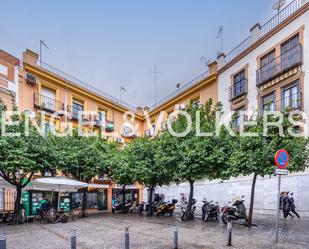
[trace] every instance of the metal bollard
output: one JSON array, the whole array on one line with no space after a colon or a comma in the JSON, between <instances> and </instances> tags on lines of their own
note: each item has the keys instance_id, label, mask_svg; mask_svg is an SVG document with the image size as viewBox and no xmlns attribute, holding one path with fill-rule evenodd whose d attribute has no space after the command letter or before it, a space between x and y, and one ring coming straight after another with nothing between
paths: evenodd
<instances>
[{"instance_id":1,"label":"metal bollard","mask_svg":"<svg viewBox=\"0 0 309 249\"><path fill-rule=\"evenodd\" d=\"M178 249L178 230L176 226L175 225L173 232L173 249Z\"/></svg>"},{"instance_id":2,"label":"metal bollard","mask_svg":"<svg viewBox=\"0 0 309 249\"><path fill-rule=\"evenodd\" d=\"M72 230L71 233L71 249L76 249L77 247L76 231L77 230Z\"/></svg>"},{"instance_id":3,"label":"metal bollard","mask_svg":"<svg viewBox=\"0 0 309 249\"><path fill-rule=\"evenodd\" d=\"M129 249L130 245L129 240L129 227L126 227L125 230L125 249Z\"/></svg>"},{"instance_id":4,"label":"metal bollard","mask_svg":"<svg viewBox=\"0 0 309 249\"><path fill-rule=\"evenodd\" d=\"M228 243L227 246L232 246L232 222L230 221L228 221L227 226Z\"/></svg>"},{"instance_id":5,"label":"metal bollard","mask_svg":"<svg viewBox=\"0 0 309 249\"><path fill-rule=\"evenodd\" d=\"M1 233L0 236L0 249L6 249L6 234L5 233Z\"/></svg>"}]
</instances>

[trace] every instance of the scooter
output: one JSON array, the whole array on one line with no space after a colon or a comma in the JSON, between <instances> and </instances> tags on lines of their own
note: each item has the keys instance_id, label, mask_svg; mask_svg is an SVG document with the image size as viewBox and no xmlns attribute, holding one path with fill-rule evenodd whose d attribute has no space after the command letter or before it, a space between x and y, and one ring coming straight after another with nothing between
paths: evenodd
<instances>
[{"instance_id":1,"label":"scooter","mask_svg":"<svg viewBox=\"0 0 309 249\"><path fill-rule=\"evenodd\" d=\"M141 203L138 208L138 212L141 216L144 212L149 212L150 210L150 204L146 202L141 202ZM153 203L152 209L153 207L153 212L155 212L155 203Z\"/></svg>"},{"instance_id":2,"label":"scooter","mask_svg":"<svg viewBox=\"0 0 309 249\"><path fill-rule=\"evenodd\" d=\"M162 204L158 204L160 205L154 207L154 211L156 215L156 216L168 214L171 216L172 216L176 207L176 203L179 202L175 199L173 199L172 202L163 202Z\"/></svg>"},{"instance_id":3,"label":"scooter","mask_svg":"<svg viewBox=\"0 0 309 249\"><path fill-rule=\"evenodd\" d=\"M181 207L182 213L181 220L194 220L195 216L196 206L195 206L197 202L197 200L195 199L193 199L192 202L191 212L189 217L186 217L187 208L188 206L188 202L184 202Z\"/></svg>"},{"instance_id":4,"label":"scooter","mask_svg":"<svg viewBox=\"0 0 309 249\"><path fill-rule=\"evenodd\" d=\"M247 222L248 222L248 218L245 205L244 202L244 196L240 197L242 198L236 198L233 202L232 206L226 206L221 209L221 218L223 223L227 224L228 221L243 220L244 220Z\"/></svg>"},{"instance_id":5,"label":"scooter","mask_svg":"<svg viewBox=\"0 0 309 249\"><path fill-rule=\"evenodd\" d=\"M112 213L115 213L115 211L123 211L123 203L119 201L118 202L117 200L112 208ZM130 201L126 201L125 205L124 212L127 213L129 212L133 204L133 202L129 200Z\"/></svg>"},{"instance_id":6,"label":"scooter","mask_svg":"<svg viewBox=\"0 0 309 249\"><path fill-rule=\"evenodd\" d=\"M205 198L203 201L204 205L202 207L202 220L206 222L210 219L214 219L218 220L220 213L220 209L218 203L214 204L213 201L208 202Z\"/></svg>"}]
</instances>

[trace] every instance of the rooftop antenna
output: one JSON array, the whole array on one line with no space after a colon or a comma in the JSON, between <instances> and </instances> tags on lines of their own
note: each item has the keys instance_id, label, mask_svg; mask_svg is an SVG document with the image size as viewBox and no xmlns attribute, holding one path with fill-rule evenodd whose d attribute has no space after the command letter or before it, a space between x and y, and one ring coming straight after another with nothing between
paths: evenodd
<instances>
[{"instance_id":1,"label":"rooftop antenna","mask_svg":"<svg viewBox=\"0 0 309 249\"><path fill-rule=\"evenodd\" d=\"M155 102L154 106L156 107L157 103L157 76L159 73L163 73L161 72L159 72L157 68L157 65L155 65L154 68L154 73L153 71L154 77L154 94Z\"/></svg>"},{"instance_id":2,"label":"rooftop antenna","mask_svg":"<svg viewBox=\"0 0 309 249\"><path fill-rule=\"evenodd\" d=\"M122 92L126 92L126 89L122 86L120 86L120 90L119 94L121 94L119 96L120 98L119 99L121 104L122 100Z\"/></svg>"},{"instance_id":3,"label":"rooftop antenna","mask_svg":"<svg viewBox=\"0 0 309 249\"><path fill-rule=\"evenodd\" d=\"M44 40L40 40L40 65L41 67L42 57L42 45L48 49L50 48L46 45L46 44Z\"/></svg>"},{"instance_id":4,"label":"rooftop antenna","mask_svg":"<svg viewBox=\"0 0 309 249\"><path fill-rule=\"evenodd\" d=\"M218 26L217 40L218 39L220 39L221 46L220 47L220 51L222 54L223 50L223 39L224 27L225 26L222 25Z\"/></svg>"},{"instance_id":5,"label":"rooftop antenna","mask_svg":"<svg viewBox=\"0 0 309 249\"><path fill-rule=\"evenodd\" d=\"M277 10L278 20L278 25L279 23L279 14L282 7L286 4L286 0L279 0L275 2L272 7L273 10Z\"/></svg>"}]
</instances>

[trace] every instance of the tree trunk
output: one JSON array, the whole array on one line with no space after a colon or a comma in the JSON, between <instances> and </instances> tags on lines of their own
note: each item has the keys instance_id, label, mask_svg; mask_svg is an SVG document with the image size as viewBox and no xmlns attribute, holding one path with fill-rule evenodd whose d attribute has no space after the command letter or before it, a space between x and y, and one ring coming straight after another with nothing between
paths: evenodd
<instances>
[{"instance_id":1,"label":"tree trunk","mask_svg":"<svg viewBox=\"0 0 309 249\"><path fill-rule=\"evenodd\" d=\"M22 192L22 187L20 186L16 186L16 197L14 207L14 217L15 221L13 221L17 224L21 223L20 222L21 202L20 204L21 200Z\"/></svg>"},{"instance_id":2,"label":"tree trunk","mask_svg":"<svg viewBox=\"0 0 309 249\"><path fill-rule=\"evenodd\" d=\"M154 188L152 185L149 189L149 198L148 202L149 210L147 212L149 216L153 216L153 206L152 208L153 204L153 197L152 199L153 195Z\"/></svg>"},{"instance_id":3,"label":"tree trunk","mask_svg":"<svg viewBox=\"0 0 309 249\"><path fill-rule=\"evenodd\" d=\"M254 173L252 185L251 190L250 207L249 209L248 222L247 226L251 227L252 225L253 216L254 200L255 189L257 177L257 173Z\"/></svg>"},{"instance_id":4,"label":"tree trunk","mask_svg":"<svg viewBox=\"0 0 309 249\"><path fill-rule=\"evenodd\" d=\"M84 218L86 217L86 213L87 201L87 196L86 189L83 189L82 204L82 213L81 217Z\"/></svg>"},{"instance_id":5,"label":"tree trunk","mask_svg":"<svg viewBox=\"0 0 309 249\"><path fill-rule=\"evenodd\" d=\"M192 205L193 199L194 185L194 181L189 181L190 185L190 190L188 204L185 216L186 218L186 220L190 220L194 218L193 216L192 218Z\"/></svg>"},{"instance_id":6,"label":"tree trunk","mask_svg":"<svg viewBox=\"0 0 309 249\"><path fill-rule=\"evenodd\" d=\"M122 212L125 213L126 212L125 205L125 189L126 185L123 185L122 190L123 199L122 202Z\"/></svg>"}]
</instances>

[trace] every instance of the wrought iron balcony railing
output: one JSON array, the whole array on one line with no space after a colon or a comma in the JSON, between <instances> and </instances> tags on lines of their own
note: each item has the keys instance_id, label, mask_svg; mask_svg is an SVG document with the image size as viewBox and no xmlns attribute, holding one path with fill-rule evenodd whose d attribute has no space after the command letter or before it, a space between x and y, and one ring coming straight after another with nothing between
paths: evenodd
<instances>
[{"instance_id":1,"label":"wrought iron balcony railing","mask_svg":"<svg viewBox=\"0 0 309 249\"><path fill-rule=\"evenodd\" d=\"M240 97L248 93L248 83L247 79L246 79L241 80L241 81L234 84L230 87L229 88L229 100L232 101L239 97Z\"/></svg>"},{"instance_id":2,"label":"wrought iron balcony railing","mask_svg":"<svg viewBox=\"0 0 309 249\"><path fill-rule=\"evenodd\" d=\"M53 113L57 111L64 111L64 103L61 102L49 97L36 93L34 93L34 107L45 111L48 112Z\"/></svg>"},{"instance_id":3,"label":"wrought iron balcony railing","mask_svg":"<svg viewBox=\"0 0 309 249\"><path fill-rule=\"evenodd\" d=\"M297 44L297 45L293 47L284 53L283 53L278 57L268 63L257 70L257 78L256 76L257 82L256 81L257 87L258 87L272 80L286 72L302 64L303 58L303 49L301 45L302 44Z\"/></svg>"},{"instance_id":4,"label":"wrought iron balcony railing","mask_svg":"<svg viewBox=\"0 0 309 249\"><path fill-rule=\"evenodd\" d=\"M288 112L296 110L302 110L303 107L302 102L302 96L301 92L297 92L297 93L291 95L275 102L272 102L268 104L261 105L260 110L260 114L261 114L265 111L275 111Z\"/></svg>"}]
</instances>

